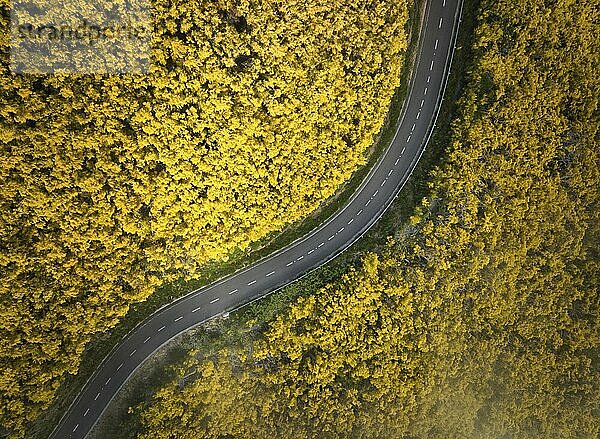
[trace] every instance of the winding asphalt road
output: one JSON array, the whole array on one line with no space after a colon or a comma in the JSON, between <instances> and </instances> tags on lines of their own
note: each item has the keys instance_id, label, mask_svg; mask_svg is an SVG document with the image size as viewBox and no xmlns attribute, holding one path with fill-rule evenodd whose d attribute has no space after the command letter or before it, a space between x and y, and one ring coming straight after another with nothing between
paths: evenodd
<instances>
[{"instance_id":1,"label":"winding asphalt road","mask_svg":"<svg viewBox=\"0 0 600 439\"><path fill-rule=\"evenodd\" d=\"M224 312L238 308L290 283L339 254L365 233L390 205L411 174L427 145L437 118L449 71L461 13L462 0L427 0L424 23L420 35L419 51L401 118L394 140L348 202L326 222L301 239L251 266L213 284L193 292L158 311L128 334L103 362L88 381L51 436L56 439L73 438L84 438L96 423L110 402L134 371L159 348L184 331Z\"/></svg>"}]
</instances>

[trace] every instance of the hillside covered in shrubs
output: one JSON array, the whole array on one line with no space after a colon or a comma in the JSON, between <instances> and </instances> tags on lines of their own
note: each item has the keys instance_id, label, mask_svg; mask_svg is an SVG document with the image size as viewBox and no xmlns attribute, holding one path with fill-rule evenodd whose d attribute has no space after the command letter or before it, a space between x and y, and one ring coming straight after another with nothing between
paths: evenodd
<instances>
[{"instance_id":1,"label":"hillside covered in shrubs","mask_svg":"<svg viewBox=\"0 0 600 439\"><path fill-rule=\"evenodd\" d=\"M226 259L229 254L311 213L366 161L365 154L383 125L400 73L406 42L407 3L400 1L253 1L153 0L152 64L148 74L101 75L97 74L13 74L9 69L10 30L10 1L1 0L2 18L0 90L0 425L16 433L48 406L66 373L77 374L81 352L94 334L112 328L127 311L130 303L146 299L157 285L185 276L192 279L207 261Z\"/></svg>"}]
</instances>

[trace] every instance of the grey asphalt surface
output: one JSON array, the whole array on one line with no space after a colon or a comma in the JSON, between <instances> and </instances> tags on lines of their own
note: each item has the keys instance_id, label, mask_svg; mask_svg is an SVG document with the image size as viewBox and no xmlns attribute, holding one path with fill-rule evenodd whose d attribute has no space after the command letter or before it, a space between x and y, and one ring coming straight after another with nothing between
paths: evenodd
<instances>
[{"instance_id":1,"label":"grey asphalt surface","mask_svg":"<svg viewBox=\"0 0 600 439\"><path fill-rule=\"evenodd\" d=\"M238 308L290 283L336 256L363 235L389 206L411 174L425 148L435 124L446 83L460 18L461 0L427 0L425 19L420 38L420 50L412 76L409 92L394 140L349 201L327 221L307 235L279 251L247 268L206 287L193 292L158 311L128 334L103 362L88 381L51 436L56 439L71 438L84 438L96 423L110 402L134 371L160 347L184 331L224 312Z\"/></svg>"}]
</instances>

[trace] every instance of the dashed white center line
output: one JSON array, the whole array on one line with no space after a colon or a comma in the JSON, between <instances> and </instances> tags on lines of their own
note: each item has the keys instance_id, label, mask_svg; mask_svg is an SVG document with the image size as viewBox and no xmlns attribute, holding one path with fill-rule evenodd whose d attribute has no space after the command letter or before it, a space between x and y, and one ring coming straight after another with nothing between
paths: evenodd
<instances>
[{"instance_id":1,"label":"dashed white center line","mask_svg":"<svg viewBox=\"0 0 600 439\"><path fill-rule=\"evenodd\" d=\"M135 348L129 355L130 357L134 355L135 354L137 350Z\"/></svg>"},{"instance_id":2,"label":"dashed white center line","mask_svg":"<svg viewBox=\"0 0 600 439\"><path fill-rule=\"evenodd\" d=\"M147 341L149 341L151 337L147 337L144 341L143 343L145 343L143 344L147 343Z\"/></svg>"},{"instance_id":3,"label":"dashed white center line","mask_svg":"<svg viewBox=\"0 0 600 439\"><path fill-rule=\"evenodd\" d=\"M231 291L227 294L231 295L236 293L237 291L238 293L238 289L235 289Z\"/></svg>"},{"instance_id":4,"label":"dashed white center line","mask_svg":"<svg viewBox=\"0 0 600 439\"><path fill-rule=\"evenodd\" d=\"M105 383L105 385L108 385L109 381L110 383L111 378L109 377Z\"/></svg>"},{"instance_id":5,"label":"dashed white center line","mask_svg":"<svg viewBox=\"0 0 600 439\"><path fill-rule=\"evenodd\" d=\"M177 317L175 320L174 318L174 322L176 322L184 318L182 317L184 316L181 316Z\"/></svg>"},{"instance_id":6,"label":"dashed white center line","mask_svg":"<svg viewBox=\"0 0 600 439\"><path fill-rule=\"evenodd\" d=\"M402 151L401 152L402 155L405 151L406 147L403 147Z\"/></svg>"},{"instance_id":7,"label":"dashed white center line","mask_svg":"<svg viewBox=\"0 0 600 439\"><path fill-rule=\"evenodd\" d=\"M414 131L415 127L416 127L416 123L414 123L411 128L411 132Z\"/></svg>"},{"instance_id":8,"label":"dashed white center line","mask_svg":"<svg viewBox=\"0 0 600 439\"><path fill-rule=\"evenodd\" d=\"M406 141L408 144L410 142L411 136L412 135L409 135Z\"/></svg>"},{"instance_id":9,"label":"dashed white center line","mask_svg":"<svg viewBox=\"0 0 600 439\"><path fill-rule=\"evenodd\" d=\"M165 327L166 326L164 326L160 327L157 331L158 332L162 331Z\"/></svg>"},{"instance_id":10,"label":"dashed white center line","mask_svg":"<svg viewBox=\"0 0 600 439\"><path fill-rule=\"evenodd\" d=\"M430 83L431 76L429 75L427 79L427 83Z\"/></svg>"},{"instance_id":11,"label":"dashed white center line","mask_svg":"<svg viewBox=\"0 0 600 439\"><path fill-rule=\"evenodd\" d=\"M328 241L332 240L333 239L335 235L331 235L328 239Z\"/></svg>"},{"instance_id":12,"label":"dashed white center line","mask_svg":"<svg viewBox=\"0 0 600 439\"><path fill-rule=\"evenodd\" d=\"M387 178L383 180L380 186L381 187L383 187L387 181Z\"/></svg>"},{"instance_id":13,"label":"dashed white center line","mask_svg":"<svg viewBox=\"0 0 600 439\"><path fill-rule=\"evenodd\" d=\"M337 233L341 233L344 229L344 227L340 228L342 229L339 229Z\"/></svg>"},{"instance_id":14,"label":"dashed white center line","mask_svg":"<svg viewBox=\"0 0 600 439\"><path fill-rule=\"evenodd\" d=\"M307 252L308 255L312 254L315 250L316 249L313 249Z\"/></svg>"},{"instance_id":15,"label":"dashed white center line","mask_svg":"<svg viewBox=\"0 0 600 439\"><path fill-rule=\"evenodd\" d=\"M441 28L443 20L443 19L444 18L440 17L438 28Z\"/></svg>"},{"instance_id":16,"label":"dashed white center line","mask_svg":"<svg viewBox=\"0 0 600 439\"><path fill-rule=\"evenodd\" d=\"M438 47L439 40L437 38L435 42L434 50L436 50Z\"/></svg>"},{"instance_id":17,"label":"dashed white center line","mask_svg":"<svg viewBox=\"0 0 600 439\"><path fill-rule=\"evenodd\" d=\"M286 263L286 267L292 266L291 265L295 262L293 261L289 262L287 265Z\"/></svg>"},{"instance_id":18,"label":"dashed white center line","mask_svg":"<svg viewBox=\"0 0 600 439\"><path fill-rule=\"evenodd\" d=\"M396 166L398 163L400 159L401 158L397 158L394 164Z\"/></svg>"},{"instance_id":19,"label":"dashed white center line","mask_svg":"<svg viewBox=\"0 0 600 439\"><path fill-rule=\"evenodd\" d=\"M391 169L388 173L388 177L392 175L393 171L393 169Z\"/></svg>"},{"instance_id":20,"label":"dashed white center line","mask_svg":"<svg viewBox=\"0 0 600 439\"><path fill-rule=\"evenodd\" d=\"M434 66L434 60L432 60L430 66L430 70L432 70Z\"/></svg>"},{"instance_id":21,"label":"dashed white center line","mask_svg":"<svg viewBox=\"0 0 600 439\"><path fill-rule=\"evenodd\" d=\"M378 194L379 190L376 190L373 194L372 198L373 197L374 197Z\"/></svg>"},{"instance_id":22,"label":"dashed white center line","mask_svg":"<svg viewBox=\"0 0 600 439\"><path fill-rule=\"evenodd\" d=\"M120 370L121 367L122 369L123 363L120 363L116 370L118 370L116 371Z\"/></svg>"},{"instance_id":23,"label":"dashed white center line","mask_svg":"<svg viewBox=\"0 0 600 439\"><path fill-rule=\"evenodd\" d=\"M298 257L297 260L298 261L302 260L304 257L303 255L302 255Z\"/></svg>"},{"instance_id":24,"label":"dashed white center line","mask_svg":"<svg viewBox=\"0 0 600 439\"><path fill-rule=\"evenodd\" d=\"M361 209L357 212L356 216L359 216L363 211L363 209Z\"/></svg>"},{"instance_id":25,"label":"dashed white center line","mask_svg":"<svg viewBox=\"0 0 600 439\"><path fill-rule=\"evenodd\" d=\"M95 401L99 398L100 394L99 392L95 397L94 399Z\"/></svg>"},{"instance_id":26,"label":"dashed white center line","mask_svg":"<svg viewBox=\"0 0 600 439\"><path fill-rule=\"evenodd\" d=\"M210 304L216 303L216 302L220 300L221 299L217 297L217 298L214 299L210 301Z\"/></svg>"},{"instance_id":27,"label":"dashed white center line","mask_svg":"<svg viewBox=\"0 0 600 439\"><path fill-rule=\"evenodd\" d=\"M350 225L354 220L354 218L351 218L348 222L347 224Z\"/></svg>"},{"instance_id":28,"label":"dashed white center line","mask_svg":"<svg viewBox=\"0 0 600 439\"><path fill-rule=\"evenodd\" d=\"M78 424L73 428L72 432L75 432L79 426L79 424Z\"/></svg>"},{"instance_id":29,"label":"dashed white center line","mask_svg":"<svg viewBox=\"0 0 600 439\"><path fill-rule=\"evenodd\" d=\"M443 0L443 7L447 6L446 5L446 0Z\"/></svg>"},{"instance_id":30,"label":"dashed white center line","mask_svg":"<svg viewBox=\"0 0 600 439\"><path fill-rule=\"evenodd\" d=\"M322 242L316 247L318 248L322 247L324 244L324 242Z\"/></svg>"},{"instance_id":31,"label":"dashed white center line","mask_svg":"<svg viewBox=\"0 0 600 439\"><path fill-rule=\"evenodd\" d=\"M251 281L246 285L250 286L254 284L255 282L256 284L256 280L253 280Z\"/></svg>"},{"instance_id":32,"label":"dashed white center line","mask_svg":"<svg viewBox=\"0 0 600 439\"><path fill-rule=\"evenodd\" d=\"M418 120L420 116L421 112L419 111L417 114L416 119Z\"/></svg>"},{"instance_id":33,"label":"dashed white center line","mask_svg":"<svg viewBox=\"0 0 600 439\"><path fill-rule=\"evenodd\" d=\"M266 277L272 276L271 275L275 274L275 271L272 271L268 273L267 272Z\"/></svg>"},{"instance_id":34,"label":"dashed white center line","mask_svg":"<svg viewBox=\"0 0 600 439\"><path fill-rule=\"evenodd\" d=\"M428 90L428 87L425 87L424 91L424 95L426 95Z\"/></svg>"},{"instance_id":35,"label":"dashed white center line","mask_svg":"<svg viewBox=\"0 0 600 439\"><path fill-rule=\"evenodd\" d=\"M423 99L420 104L421 109L422 108L424 104L425 100Z\"/></svg>"},{"instance_id":36,"label":"dashed white center line","mask_svg":"<svg viewBox=\"0 0 600 439\"><path fill-rule=\"evenodd\" d=\"M86 410L83 416L85 417L89 412L89 408L87 409Z\"/></svg>"},{"instance_id":37,"label":"dashed white center line","mask_svg":"<svg viewBox=\"0 0 600 439\"><path fill-rule=\"evenodd\" d=\"M196 307L198 308L195 308L190 312L194 313L201 309L201 307Z\"/></svg>"}]
</instances>

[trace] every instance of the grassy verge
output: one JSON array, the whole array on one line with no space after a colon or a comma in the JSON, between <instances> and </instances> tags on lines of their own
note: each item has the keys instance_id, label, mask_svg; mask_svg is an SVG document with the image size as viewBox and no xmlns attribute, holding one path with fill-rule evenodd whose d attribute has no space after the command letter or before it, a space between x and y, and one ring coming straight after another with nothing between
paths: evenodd
<instances>
[{"instance_id":1,"label":"grassy verge","mask_svg":"<svg viewBox=\"0 0 600 439\"><path fill-rule=\"evenodd\" d=\"M462 72L455 69L449 81L445 102L435 135L409 181L394 204L376 225L359 241L339 257L282 290L231 314L231 318L218 320L186 334L151 359L126 386L105 417L111 421L101 428L98 437L131 437L133 430L125 425L133 425L126 408L146 399L155 388L170 377L170 371L164 366L177 360L192 346L211 352L224 346L250 342L262 326L300 295L313 293L345 272L348 266L357 262L364 251L377 249L397 226L398 221L403 221L427 192L427 175L440 157L454 107L454 101L460 90ZM406 94L412 64L417 52L416 37L421 19L423 2L419 1L411 7L408 29L412 37L407 51L400 85L394 97L386 123L377 141L371 149L368 163L356 171L351 179L313 215L263 239L244 251L237 251L226 261L207 264L197 280L186 282L182 280L160 288L145 302L132 305L129 313L112 331L100 335L89 344L83 356L79 374L68 378L58 391L56 401L31 428L27 436L35 439L47 437L89 376L120 339L160 307L193 290L251 264L292 242L312 230L336 212L349 198L392 140ZM467 25L466 16L459 37L459 46L468 46L472 25ZM466 59L460 49L455 56L454 66L464 66ZM250 319L259 323L250 330L246 324ZM468 0L465 6L466 11L474 0Z\"/></svg>"}]
</instances>

